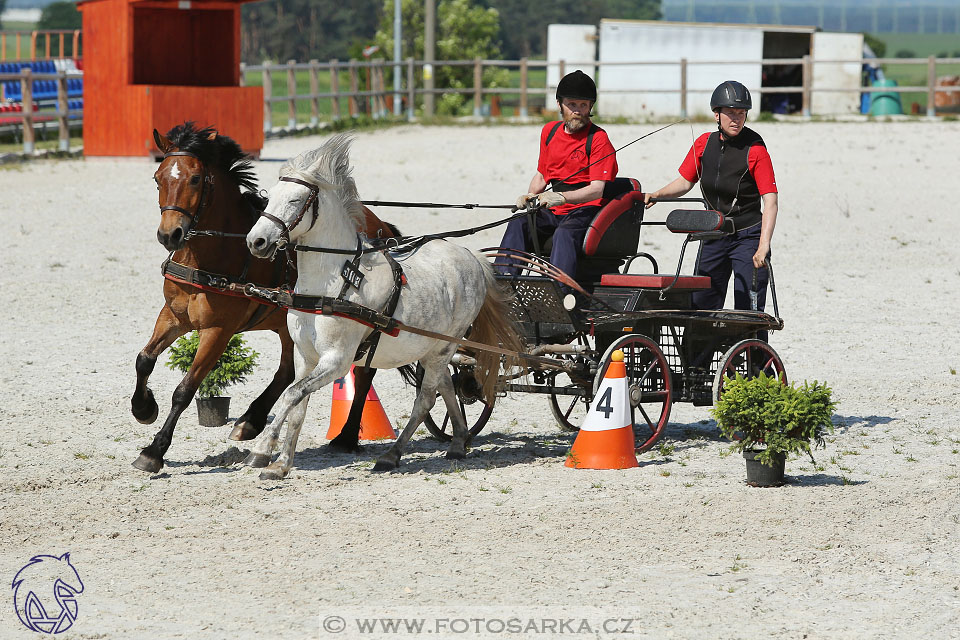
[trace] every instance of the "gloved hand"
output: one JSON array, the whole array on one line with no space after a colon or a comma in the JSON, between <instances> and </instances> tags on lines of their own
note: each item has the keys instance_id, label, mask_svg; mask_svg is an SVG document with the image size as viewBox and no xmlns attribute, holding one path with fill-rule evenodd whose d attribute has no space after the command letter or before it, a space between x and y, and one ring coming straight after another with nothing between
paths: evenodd
<instances>
[{"instance_id":1,"label":"gloved hand","mask_svg":"<svg viewBox=\"0 0 960 640\"><path fill-rule=\"evenodd\" d=\"M531 193L527 193L518 197L516 201L516 210L526 210L529 201L536 198L536 194Z\"/></svg>"},{"instance_id":2,"label":"gloved hand","mask_svg":"<svg viewBox=\"0 0 960 640\"><path fill-rule=\"evenodd\" d=\"M540 207L553 208L562 205L566 203L566 198L560 193L552 191L546 191L538 195L538 203Z\"/></svg>"}]
</instances>

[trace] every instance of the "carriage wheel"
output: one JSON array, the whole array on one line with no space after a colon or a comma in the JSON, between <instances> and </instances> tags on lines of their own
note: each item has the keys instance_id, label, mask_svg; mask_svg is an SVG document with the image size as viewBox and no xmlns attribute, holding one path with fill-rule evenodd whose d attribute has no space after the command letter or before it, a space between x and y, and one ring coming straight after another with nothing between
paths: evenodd
<instances>
[{"instance_id":1,"label":"carriage wheel","mask_svg":"<svg viewBox=\"0 0 960 640\"><path fill-rule=\"evenodd\" d=\"M783 385L787 383L785 370L781 359L774 349L766 342L758 339L746 339L736 344L728 350L721 360L713 382L713 399L715 403L721 396L726 378L734 378L737 373L746 378L757 377L760 373L764 373L769 377L779 377Z\"/></svg>"},{"instance_id":2,"label":"carriage wheel","mask_svg":"<svg viewBox=\"0 0 960 640\"><path fill-rule=\"evenodd\" d=\"M564 389L579 390L576 395L550 393L550 407L554 417L561 429L568 432L577 432L588 410L591 397L580 385L569 384Z\"/></svg>"},{"instance_id":3,"label":"carriage wheel","mask_svg":"<svg viewBox=\"0 0 960 640\"><path fill-rule=\"evenodd\" d=\"M468 440L478 434L485 426L492 412L492 408L481 400L474 398L466 398L461 392L458 376L463 375L471 375L470 370L451 364L450 367L458 400L459 407L464 414L468 428ZM449 442L452 438L452 423L445 404L438 394L438 400L431 412L425 416L423 424L434 438L442 442ZM418 363L417 368L417 375L420 380L424 372ZM442 419L438 423L432 415L440 416L442 410ZM417 388L418 394L420 386L418 382Z\"/></svg>"},{"instance_id":4,"label":"carriage wheel","mask_svg":"<svg viewBox=\"0 0 960 640\"><path fill-rule=\"evenodd\" d=\"M667 423L672 406L672 382L670 370L665 357L657 344L643 335L631 334L620 338L610 345L604 354L594 384L595 394L610 363L612 352L619 349L623 352L627 378L631 417L638 453L649 450L660 436Z\"/></svg>"}]
</instances>

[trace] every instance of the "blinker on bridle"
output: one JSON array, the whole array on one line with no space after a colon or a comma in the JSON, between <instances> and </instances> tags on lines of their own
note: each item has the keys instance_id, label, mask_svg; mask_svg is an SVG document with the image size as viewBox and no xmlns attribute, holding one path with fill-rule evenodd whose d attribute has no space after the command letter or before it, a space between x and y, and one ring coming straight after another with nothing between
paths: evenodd
<instances>
[{"instance_id":1,"label":"blinker on bridle","mask_svg":"<svg viewBox=\"0 0 960 640\"><path fill-rule=\"evenodd\" d=\"M289 226L281 219L273 215L266 212L261 212L261 216L265 217L279 226L281 230L281 238L277 243L277 248L283 250L290 242L290 238L289 234L303 219L308 208L312 208L312 217L311 228L317 222L318 216L318 199L319 187L306 181L291 177L280 177L280 181L292 182L303 186L310 190L310 194L305 201L298 213L296 217Z\"/></svg>"},{"instance_id":2,"label":"blinker on bridle","mask_svg":"<svg viewBox=\"0 0 960 640\"><path fill-rule=\"evenodd\" d=\"M162 160L176 156L183 156L195 158L199 162L202 173L202 185L200 197L195 211L191 212L184 208L178 206L172 205L163 206L160 208L161 214L168 210L176 211L188 217L191 221L185 235L188 239L191 235L203 208L209 202L205 202L208 184L212 188L214 181L213 176L207 173L204 163L197 155L191 152L183 151L174 151L163 154Z\"/></svg>"}]
</instances>

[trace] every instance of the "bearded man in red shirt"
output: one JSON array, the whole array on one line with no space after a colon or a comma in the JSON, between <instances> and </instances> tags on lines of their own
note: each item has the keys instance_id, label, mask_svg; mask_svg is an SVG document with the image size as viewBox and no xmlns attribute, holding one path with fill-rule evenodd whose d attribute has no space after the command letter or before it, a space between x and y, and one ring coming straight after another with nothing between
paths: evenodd
<instances>
[{"instance_id":1,"label":"bearded man in red shirt","mask_svg":"<svg viewBox=\"0 0 960 640\"><path fill-rule=\"evenodd\" d=\"M605 131L591 122L591 110L597 99L597 90L594 81L581 71L577 70L563 77L558 85L556 96L562 120L546 124L541 131L538 168L530 183L526 193L517 198L517 209L535 208L534 218L539 236L545 239L552 236L550 263L575 278L578 256L584 237L595 214L608 201L602 198L605 182L615 179L618 169L614 149ZM528 225L529 215L511 220L500 244L502 248L530 252L532 241ZM509 258L499 258L495 264L499 273L515 276L520 270Z\"/></svg>"}]
</instances>

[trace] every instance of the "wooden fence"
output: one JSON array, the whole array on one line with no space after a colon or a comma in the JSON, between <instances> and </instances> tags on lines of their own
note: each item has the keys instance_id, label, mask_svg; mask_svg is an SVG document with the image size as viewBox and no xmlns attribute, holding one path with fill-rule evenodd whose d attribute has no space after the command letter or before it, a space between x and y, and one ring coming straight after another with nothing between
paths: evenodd
<instances>
[{"instance_id":1,"label":"wooden fence","mask_svg":"<svg viewBox=\"0 0 960 640\"><path fill-rule=\"evenodd\" d=\"M81 57L81 30L44 30L22 31L0 31L0 62L11 61L29 61L70 57L76 58Z\"/></svg>"},{"instance_id":2,"label":"wooden fence","mask_svg":"<svg viewBox=\"0 0 960 640\"><path fill-rule=\"evenodd\" d=\"M561 78L566 67L596 67L601 68L613 66L676 66L680 88L671 90L642 88L604 92L621 94L636 93L659 93L678 94L679 116L686 117L689 93L703 93L688 89L687 78L689 68L696 65L759 64L764 66L799 65L802 71L802 83L797 86L760 87L754 90L755 95L794 93L802 95L802 114L807 117L815 115L811 108L814 93L909 93L922 92L927 94L927 116L934 116L935 93L960 92L960 87L936 86L936 68L943 64L960 64L960 58L897 58L837 60L814 60L809 55L794 59L773 59L729 61L693 61L682 59L672 62L618 62L614 63L529 60L455 60L426 62L408 57L400 66L405 69L403 86L398 92L384 82L396 65L391 61L311 61L304 63L291 60L284 64L241 65L241 84L250 83L258 73L264 89L264 131L269 132L277 128L274 122L274 104L287 104L286 127L292 128L298 125L298 104L309 103L309 124L315 126L325 114L332 120L364 114L377 118L403 111L408 119L413 119L417 98L430 94L454 93L473 96L473 116L496 115L502 96L515 97L519 117L529 116L531 97L541 98L546 95L546 86L530 84L530 71L557 64ZM927 82L921 86L871 87L829 87L813 86L814 65L856 64L860 69L865 62L873 65L890 64L927 65ZM433 70L446 66L473 66L473 87L425 89L417 80L429 63ZM483 70L494 67L519 70L519 87L483 87ZM298 72L309 76L309 93L298 93ZM286 93L275 95L277 76L285 76ZM424 103L423 116L432 118L431 106L428 100ZM394 101L403 103L403 110L393 111ZM330 90L319 91L322 77ZM329 109L321 109L321 101L328 101Z\"/></svg>"}]
</instances>

